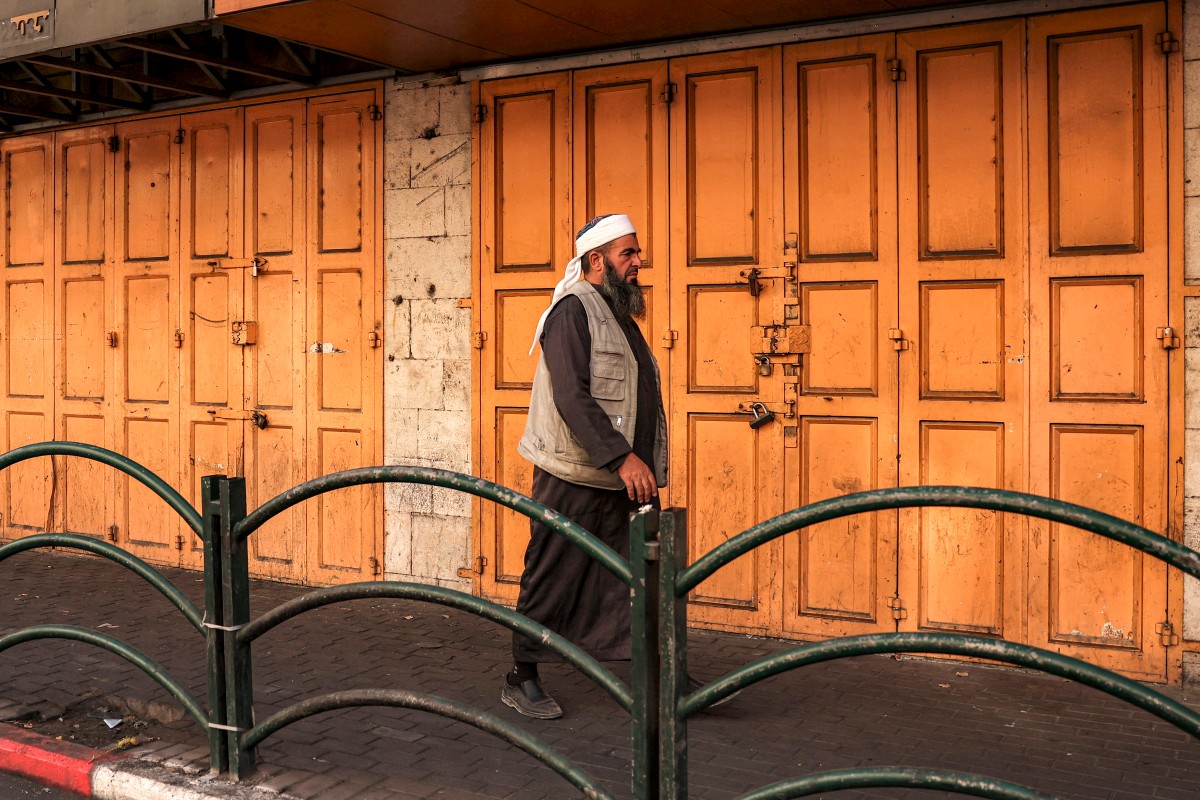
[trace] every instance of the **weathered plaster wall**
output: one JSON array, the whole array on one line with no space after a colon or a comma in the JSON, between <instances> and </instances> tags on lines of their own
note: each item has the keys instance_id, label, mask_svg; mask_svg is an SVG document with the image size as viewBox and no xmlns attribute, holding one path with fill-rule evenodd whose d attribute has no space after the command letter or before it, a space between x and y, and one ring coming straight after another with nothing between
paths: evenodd
<instances>
[{"instance_id":1,"label":"weathered plaster wall","mask_svg":"<svg viewBox=\"0 0 1200 800\"><path fill-rule=\"evenodd\" d=\"M386 91L384 166L385 298L384 456L387 464L411 464L471 473L471 310L458 302L471 296L471 217L470 88L447 79L414 83L390 82ZM391 484L386 495L384 568L386 579L409 580L467 589L470 584L455 575L470 560L470 496L430 487Z\"/></svg>"}]
</instances>

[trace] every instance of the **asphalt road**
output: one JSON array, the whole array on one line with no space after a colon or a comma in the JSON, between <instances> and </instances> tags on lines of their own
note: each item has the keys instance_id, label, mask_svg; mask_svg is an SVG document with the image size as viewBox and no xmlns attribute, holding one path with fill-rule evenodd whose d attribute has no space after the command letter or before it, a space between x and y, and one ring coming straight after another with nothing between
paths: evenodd
<instances>
[{"instance_id":1,"label":"asphalt road","mask_svg":"<svg viewBox=\"0 0 1200 800\"><path fill-rule=\"evenodd\" d=\"M22 779L0 772L0 799L9 800L79 800L79 795L55 789L51 789L40 784Z\"/></svg>"}]
</instances>

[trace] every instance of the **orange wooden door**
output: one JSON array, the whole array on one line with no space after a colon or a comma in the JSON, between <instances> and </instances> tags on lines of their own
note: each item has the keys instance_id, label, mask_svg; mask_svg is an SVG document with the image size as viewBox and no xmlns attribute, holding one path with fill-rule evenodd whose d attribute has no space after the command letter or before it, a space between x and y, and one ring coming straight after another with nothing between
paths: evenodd
<instances>
[{"instance_id":1,"label":"orange wooden door","mask_svg":"<svg viewBox=\"0 0 1200 800\"><path fill-rule=\"evenodd\" d=\"M307 459L309 476L315 477L341 470L381 463L381 449L377 424L382 393L380 338L382 334L381 292L377 289L377 253L379 181L376 168L379 143L372 109L380 103L375 91L367 91L310 99L307 112L308 143L307 288L305 373L307 377ZM382 492L378 487L358 487L325 494L308 504L306 574L314 584L369 579L380 572Z\"/></svg>"},{"instance_id":2,"label":"orange wooden door","mask_svg":"<svg viewBox=\"0 0 1200 800\"><path fill-rule=\"evenodd\" d=\"M480 100L486 111L479 133L478 187L481 197L479 222L480 318L488 339L476 339L478 351L480 442L479 476L527 494L531 491L532 469L516 449L524 428L538 351L528 354L536 323L574 250L571 207L570 116L570 84L564 74L482 84ZM528 518L486 501L476 504L480 521L480 554L486 561L478 585L483 596L515 603L529 531Z\"/></svg>"},{"instance_id":3,"label":"orange wooden door","mask_svg":"<svg viewBox=\"0 0 1200 800\"><path fill-rule=\"evenodd\" d=\"M691 558L703 554L750 526L782 511L784 418L752 430L744 404L757 400L779 408L784 395L782 369L761 377L752 355L762 346L752 327L784 322L775 315L782 306L782 281L765 281L758 297L751 296L743 270L779 268L785 257L783 232L777 215L779 50L767 49L672 60L669 78L678 90L671 112L671 167L670 320L678 335L670 363L671 501L688 509ZM777 544L749 553L723 568L692 593L690 618L697 623L746 630L768 630L773 615L772 596Z\"/></svg>"},{"instance_id":4,"label":"orange wooden door","mask_svg":"<svg viewBox=\"0 0 1200 800\"><path fill-rule=\"evenodd\" d=\"M3 446L8 449L53 438L54 238L46 234L53 226L53 172L54 154L51 135L36 135L0 142L0 172L3 176L3 294L1 299L3 335L0 351L0 374L3 380ZM53 529L52 494L54 465L50 459L39 459L10 467L0 478L3 493L2 520L5 536L15 537Z\"/></svg>"},{"instance_id":5,"label":"orange wooden door","mask_svg":"<svg viewBox=\"0 0 1200 800\"><path fill-rule=\"evenodd\" d=\"M115 188L114 159L108 144L115 131L111 125L55 133L56 212L55 216L56 272L55 278L56 340L55 438L110 448L115 434L112 430L114 350L107 346L107 333L117 330L113 312L114 227L112 221ZM56 516L63 531L95 536L108 536L115 521L112 496L115 477L114 470L82 458L57 459Z\"/></svg>"},{"instance_id":6,"label":"orange wooden door","mask_svg":"<svg viewBox=\"0 0 1200 800\"><path fill-rule=\"evenodd\" d=\"M1030 436L1031 491L1100 509L1159 532L1167 530L1168 353L1155 331L1168 323L1166 60L1154 45L1155 34L1167 28L1162 3L1029 19L1029 113L1031 381ZM1031 520L1029 641L1147 680L1165 679L1166 652L1154 628L1168 618L1165 567L1155 559L1075 529Z\"/></svg>"},{"instance_id":7,"label":"orange wooden door","mask_svg":"<svg viewBox=\"0 0 1200 800\"><path fill-rule=\"evenodd\" d=\"M1026 321L1024 313L1026 272L1022 106L1024 22L1010 21L901 34L896 48L907 78L898 84L899 195L900 199L899 260L900 358L900 485L954 485L1025 490ZM900 629L988 634L1023 641L1026 521L1022 516L954 509L911 509L900 512L899 583Z\"/></svg>"},{"instance_id":8,"label":"orange wooden door","mask_svg":"<svg viewBox=\"0 0 1200 800\"><path fill-rule=\"evenodd\" d=\"M201 508L201 478L206 475L242 475L244 428L242 409L242 348L231 343L231 323L242 318L244 260L235 258L242 254L242 112L239 108L184 115L180 121L180 178L179 239L181 301L171 340L181 359L180 398L181 421L180 464L183 493L196 508ZM192 568L203 567L203 542L184 527L183 563Z\"/></svg>"},{"instance_id":9,"label":"orange wooden door","mask_svg":"<svg viewBox=\"0 0 1200 800\"><path fill-rule=\"evenodd\" d=\"M786 506L791 508L850 493L896 485L896 353L888 336L896 324L896 235L895 86L889 81L888 62L894 55L894 36L883 35L784 48L784 201L789 260L798 263L798 277L778 311L811 328L811 352L802 355L797 374L784 378L794 384L797 419L785 421ZM896 512L882 512L821 523L787 538L783 555L783 631L791 635L827 637L895 629L887 601L896 591Z\"/></svg>"},{"instance_id":10,"label":"orange wooden door","mask_svg":"<svg viewBox=\"0 0 1200 800\"><path fill-rule=\"evenodd\" d=\"M244 366L244 400L239 408L265 415L266 428L243 422L248 507L253 508L306 479L306 371L312 357L306 355L306 191L306 102L299 100L245 108L245 192L243 265L258 257L260 269L239 270L245 289L244 319L255 322L258 336L254 345L236 348L242 353ZM306 512L296 506L254 533L250 541L251 570L258 575L292 581L306 578Z\"/></svg>"},{"instance_id":11,"label":"orange wooden door","mask_svg":"<svg viewBox=\"0 0 1200 800\"><path fill-rule=\"evenodd\" d=\"M114 406L114 447L180 489L179 446L179 349L175 347L175 329L179 317L178 146L175 142L180 119L168 117L123 123L116 126L118 141L115 223L115 262L112 269L116 327L111 343L116 351ZM137 556L156 563L179 564L183 543L179 518L146 488L122 474L115 478L115 513L118 541Z\"/></svg>"}]
</instances>

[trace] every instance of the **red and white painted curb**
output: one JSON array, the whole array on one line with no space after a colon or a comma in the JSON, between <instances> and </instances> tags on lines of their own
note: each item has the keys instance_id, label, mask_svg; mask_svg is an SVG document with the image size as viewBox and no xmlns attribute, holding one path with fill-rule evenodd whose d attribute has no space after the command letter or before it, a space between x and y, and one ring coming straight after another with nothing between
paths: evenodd
<instances>
[{"instance_id":1,"label":"red and white painted curb","mask_svg":"<svg viewBox=\"0 0 1200 800\"><path fill-rule=\"evenodd\" d=\"M92 773L105 764L120 759L122 755L108 753L70 742L58 740L6 725L0 733L0 771L20 775L49 786L92 797Z\"/></svg>"},{"instance_id":2,"label":"red and white painted curb","mask_svg":"<svg viewBox=\"0 0 1200 800\"><path fill-rule=\"evenodd\" d=\"M0 725L0 771L21 776L40 783L98 800L212 800L219 798L287 800L287 795L245 785L241 785L208 775L186 775L168 771L160 764L126 754L111 753L56 739L8 725Z\"/></svg>"}]
</instances>

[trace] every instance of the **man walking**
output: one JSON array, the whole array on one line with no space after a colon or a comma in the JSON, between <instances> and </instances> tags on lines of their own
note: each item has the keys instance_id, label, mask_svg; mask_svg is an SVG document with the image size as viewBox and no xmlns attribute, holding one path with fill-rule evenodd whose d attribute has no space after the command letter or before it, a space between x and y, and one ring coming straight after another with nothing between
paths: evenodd
<instances>
[{"instance_id":1,"label":"man walking","mask_svg":"<svg viewBox=\"0 0 1200 800\"><path fill-rule=\"evenodd\" d=\"M592 220L576 235L576 252L539 323L530 354L539 342L543 349L536 368L527 426L517 450L534 465L532 498L559 511L626 558L629 554L628 515L642 505L657 502L658 488L666 485L666 424L657 363L636 322L645 316L645 300L636 277L643 261L635 229L626 215L603 215ZM629 589L585 553L533 519L516 610L573 642L599 660L627 660L631 657ZM518 634L513 634L513 668L506 676L500 699L523 715L550 720L562 716L560 705L540 686L538 663L563 660L557 654Z\"/></svg>"}]
</instances>

